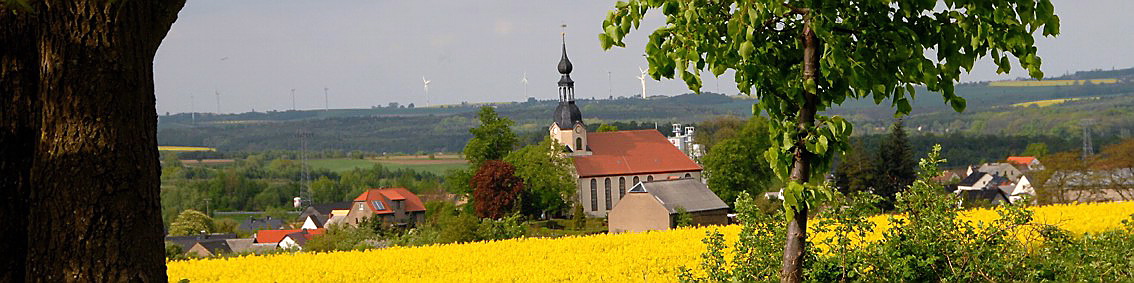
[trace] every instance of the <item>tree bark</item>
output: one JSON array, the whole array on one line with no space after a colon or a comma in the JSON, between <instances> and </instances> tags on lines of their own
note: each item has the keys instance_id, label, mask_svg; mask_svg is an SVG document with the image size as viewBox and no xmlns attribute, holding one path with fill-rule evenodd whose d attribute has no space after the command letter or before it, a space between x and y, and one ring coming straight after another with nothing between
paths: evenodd
<instances>
[{"instance_id":1,"label":"tree bark","mask_svg":"<svg viewBox=\"0 0 1134 283\"><path fill-rule=\"evenodd\" d=\"M802 202L787 227L781 274L781 282L801 282L804 257L804 246L807 240L806 230L808 217L808 208ZM802 184L808 182L811 174L810 162L815 156L805 149L805 138L814 126L815 117L817 110L818 99L817 95L804 88L803 95L804 99L797 117L797 135L794 151L792 172L790 176L791 180ZM803 71L802 78L804 82L814 79L818 71L818 50L819 42L811 27L809 14L804 14L805 23L801 40L803 47Z\"/></svg>"},{"instance_id":2,"label":"tree bark","mask_svg":"<svg viewBox=\"0 0 1134 283\"><path fill-rule=\"evenodd\" d=\"M35 36L29 13L9 13L5 4L0 3L0 70L0 219L4 220L4 232L0 234L0 273L0 282L24 282L28 239L27 230L29 208L30 174L38 132L38 104L37 100L38 80L38 65L39 57L36 51Z\"/></svg>"},{"instance_id":3,"label":"tree bark","mask_svg":"<svg viewBox=\"0 0 1134 283\"><path fill-rule=\"evenodd\" d=\"M29 96L8 94L9 89L28 89L9 80L6 74L0 75L3 102L16 101L33 106L20 111L8 111L11 107L3 106L3 160L0 164L0 178L7 198L26 198L26 210L6 204L0 213L22 223L24 250L1 243L6 260L23 267L23 274L10 277L39 282L166 282L162 225L160 214L160 192L152 61L159 45L184 4L184 0L56 1L26 1L35 7L30 12L0 5L4 31L0 31L0 43L31 41L30 45L5 46L2 59L8 60L8 53L18 60L33 60L37 65L33 75L25 74L35 85L31 101L25 101ZM21 154L31 157L10 162L7 157ZM13 143L14 149L9 149L9 140L31 143ZM10 251L25 256L8 258ZM13 69L5 63L0 73ZM19 18L6 18L13 14L24 15ZM10 27L4 20L14 21Z\"/></svg>"}]
</instances>

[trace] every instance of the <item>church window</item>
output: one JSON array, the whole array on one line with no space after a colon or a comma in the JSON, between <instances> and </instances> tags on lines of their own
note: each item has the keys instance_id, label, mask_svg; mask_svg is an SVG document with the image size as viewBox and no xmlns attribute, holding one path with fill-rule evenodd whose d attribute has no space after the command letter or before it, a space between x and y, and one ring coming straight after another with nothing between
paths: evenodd
<instances>
[{"instance_id":1,"label":"church window","mask_svg":"<svg viewBox=\"0 0 1134 283\"><path fill-rule=\"evenodd\" d=\"M686 173L684 177L688 179L688 178L692 178L692 177L690 173Z\"/></svg>"},{"instance_id":2,"label":"church window","mask_svg":"<svg viewBox=\"0 0 1134 283\"><path fill-rule=\"evenodd\" d=\"M626 190L626 182L625 177L619 177L619 193L620 199L625 196Z\"/></svg>"},{"instance_id":3,"label":"church window","mask_svg":"<svg viewBox=\"0 0 1134 283\"><path fill-rule=\"evenodd\" d=\"M651 175L647 177L647 181L650 182L652 182L654 179L652 175Z\"/></svg>"},{"instance_id":4,"label":"church window","mask_svg":"<svg viewBox=\"0 0 1134 283\"><path fill-rule=\"evenodd\" d=\"M575 143L575 150L578 151L584 150L583 148L582 141L581 137L577 137Z\"/></svg>"},{"instance_id":5,"label":"church window","mask_svg":"<svg viewBox=\"0 0 1134 283\"><path fill-rule=\"evenodd\" d=\"M605 204L606 210L608 210L612 209L611 186L611 179L609 178L605 178L604 184L605 200Z\"/></svg>"},{"instance_id":6,"label":"church window","mask_svg":"<svg viewBox=\"0 0 1134 283\"><path fill-rule=\"evenodd\" d=\"M591 210L593 211L597 211L598 209L597 192L597 183L596 179L591 179L590 182L590 192Z\"/></svg>"},{"instance_id":7,"label":"church window","mask_svg":"<svg viewBox=\"0 0 1134 283\"><path fill-rule=\"evenodd\" d=\"M640 181L639 177L638 176L634 176L633 179L633 185L637 185Z\"/></svg>"}]
</instances>

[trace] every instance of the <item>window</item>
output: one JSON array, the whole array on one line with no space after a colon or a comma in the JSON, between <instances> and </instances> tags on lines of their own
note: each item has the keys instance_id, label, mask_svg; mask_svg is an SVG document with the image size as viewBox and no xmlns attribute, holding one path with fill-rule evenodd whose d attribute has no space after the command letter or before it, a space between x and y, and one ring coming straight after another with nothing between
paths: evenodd
<instances>
[{"instance_id":1,"label":"window","mask_svg":"<svg viewBox=\"0 0 1134 283\"><path fill-rule=\"evenodd\" d=\"M379 200L374 200L376 201L372 201L372 203L375 208L375 210L386 210L386 209L383 203Z\"/></svg>"},{"instance_id":2,"label":"window","mask_svg":"<svg viewBox=\"0 0 1134 283\"><path fill-rule=\"evenodd\" d=\"M358 206L358 210L364 210L364 203L359 203Z\"/></svg>"},{"instance_id":3,"label":"window","mask_svg":"<svg viewBox=\"0 0 1134 283\"><path fill-rule=\"evenodd\" d=\"M595 179L591 179L590 182L590 195L591 207L591 211L597 211L598 209L597 192L597 180Z\"/></svg>"},{"instance_id":4,"label":"window","mask_svg":"<svg viewBox=\"0 0 1134 283\"><path fill-rule=\"evenodd\" d=\"M611 179L609 178L605 178L604 184L605 194L605 204L606 210L608 210L612 209L611 186Z\"/></svg>"},{"instance_id":5,"label":"window","mask_svg":"<svg viewBox=\"0 0 1134 283\"><path fill-rule=\"evenodd\" d=\"M582 140L581 137L577 137L575 143L575 151L579 151L583 150Z\"/></svg>"},{"instance_id":6,"label":"window","mask_svg":"<svg viewBox=\"0 0 1134 283\"><path fill-rule=\"evenodd\" d=\"M633 185L637 185L640 181L639 177L638 176L634 176L636 177L633 177Z\"/></svg>"},{"instance_id":7,"label":"window","mask_svg":"<svg viewBox=\"0 0 1134 283\"><path fill-rule=\"evenodd\" d=\"M625 177L620 177L619 180L619 193L620 199L625 196L626 188Z\"/></svg>"},{"instance_id":8,"label":"window","mask_svg":"<svg viewBox=\"0 0 1134 283\"><path fill-rule=\"evenodd\" d=\"M686 173L684 177L688 179L688 178L692 178L692 177L690 173Z\"/></svg>"},{"instance_id":9,"label":"window","mask_svg":"<svg viewBox=\"0 0 1134 283\"><path fill-rule=\"evenodd\" d=\"M647 181L650 182L652 182L654 179L652 175L651 175L647 177Z\"/></svg>"}]
</instances>

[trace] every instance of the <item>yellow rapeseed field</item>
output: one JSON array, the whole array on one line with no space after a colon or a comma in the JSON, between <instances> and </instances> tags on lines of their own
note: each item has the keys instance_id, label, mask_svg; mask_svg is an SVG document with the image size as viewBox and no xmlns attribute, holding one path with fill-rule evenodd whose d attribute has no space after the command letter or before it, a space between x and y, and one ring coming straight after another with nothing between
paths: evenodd
<instances>
[{"instance_id":1,"label":"yellow rapeseed field","mask_svg":"<svg viewBox=\"0 0 1134 283\"><path fill-rule=\"evenodd\" d=\"M168 274L171 281L189 279L194 282L528 282L594 281L599 282L675 282L677 267L695 267L705 246L700 242L709 229L719 229L730 243L734 241L741 227L733 226L679 229L669 231L627 234L610 234L549 239L533 238L420 247L315 254L305 253L168 262ZM1097 232L1116 228L1134 212L1134 202L1055 205L1034 208L1036 223L1053 224L1076 233ZM966 220L989 221L999 218L994 210L974 210L964 213ZM875 216L871 220L885 227L887 216ZM867 239L876 241L882 232L876 232Z\"/></svg>"},{"instance_id":2,"label":"yellow rapeseed field","mask_svg":"<svg viewBox=\"0 0 1134 283\"><path fill-rule=\"evenodd\" d=\"M206 147L184 146L158 146L158 151L180 151L184 152L193 151L216 151L215 148Z\"/></svg>"},{"instance_id":3,"label":"yellow rapeseed field","mask_svg":"<svg viewBox=\"0 0 1134 283\"><path fill-rule=\"evenodd\" d=\"M996 87L1025 87L1048 86L1065 86L1082 85L1087 83L1094 84L1115 84L1119 82L1118 79L1112 78L1106 78L1102 79L1078 80L1053 80L1031 81L1032 80L1024 81L999 81L989 82L989 86Z\"/></svg>"}]
</instances>

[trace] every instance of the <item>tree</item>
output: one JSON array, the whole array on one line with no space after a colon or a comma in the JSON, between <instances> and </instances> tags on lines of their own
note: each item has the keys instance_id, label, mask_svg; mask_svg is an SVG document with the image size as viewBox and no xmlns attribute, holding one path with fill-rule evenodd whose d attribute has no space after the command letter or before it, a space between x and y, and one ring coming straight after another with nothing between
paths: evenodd
<instances>
[{"instance_id":1,"label":"tree","mask_svg":"<svg viewBox=\"0 0 1134 283\"><path fill-rule=\"evenodd\" d=\"M181 212L175 220L170 225L169 234L174 236L193 235L201 233L209 233L214 231L214 223L212 218L197 210L188 209Z\"/></svg>"},{"instance_id":2,"label":"tree","mask_svg":"<svg viewBox=\"0 0 1134 283\"><path fill-rule=\"evenodd\" d=\"M893 210L896 195L914 183L917 177L916 169L917 164L913 156L913 151L910 145L903 127L903 123L899 120L892 125L890 135L881 144L879 148L879 157L876 161L875 171L878 175L873 192L883 198L879 204L883 210Z\"/></svg>"},{"instance_id":3,"label":"tree","mask_svg":"<svg viewBox=\"0 0 1134 283\"><path fill-rule=\"evenodd\" d=\"M0 98L0 206L0 215L5 221L5 232L0 238L0 282L40 281L166 281L159 195L160 169L156 138L156 121L152 62L157 49L184 4L184 0L134 1L52 1L0 0ZM99 241L74 241L74 235L98 235Z\"/></svg>"},{"instance_id":4,"label":"tree","mask_svg":"<svg viewBox=\"0 0 1134 283\"><path fill-rule=\"evenodd\" d=\"M510 128L514 122L506 117L499 116L493 107L484 106L477 115L480 122L480 126L469 129L469 131L473 136L466 145L464 152L466 158L474 168L481 163L488 160L500 160L515 148L518 139Z\"/></svg>"},{"instance_id":5,"label":"tree","mask_svg":"<svg viewBox=\"0 0 1134 283\"><path fill-rule=\"evenodd\" d=\"M619 131L619 128L616 126L603 123L605 124L602 124L598 127L597 132L612 132Z\"/></svg>"},{"instance_id":6,"label":"tree","mask_svg":"<svg viewBox=\"0 0 1134 283\"><path fill-rule=\"evenodd\" d=\"M852 143L851 149L844 152L843 157L836 167L834 175L834 182L837 189L844 194L850 194L856 192L872 192L877 181L878 175L875 166L877 162L874 157L874 154L867 149L861 140Z\"/></svg>"},{"instance_id":7,"label":"tree","mask_svg":"<svg viewBox=\"0 0 1134 283\"><path fill-rule=\"evenodd\" d=\"M530 216L539 216L544 213L549 213L553 215L564 213L571 195L574 193L576 184L575 178L571 176L571 161L562 155L555 143L549 137L545 137L540 143L526 146L505 156L504 161L514 166L515 170L515 175L523 180L524 188L523 195L524 203L522 203L524 213Z\"/></svg>"},{"instance_id":8,"label":"tree","mask_svg":"<svg viewBox=\"0 0 1134 283\"><path fill-rule=\"evenodd\" d=\"M745 125L745 121L733 116L720 116L696 124L698 130L694 133L696 142L703 145L707 151L711 152L713 147L719 142L734 137Z\"/></svg>"},{"instance_id":9,"label":"tree","mask_svg":"<svg viewBox=\"0 0 1134 283\"><path fill-rule=\"evenodd\" d=\"M965 100L955 94L953 86L960 78L961 70L970 71L978 59L990 56L999 67L998 73L1006 73L1011 67L1010 53L1033 78L1043 78L1032 33L1042 27L1044 36L1057 34L1059 21L1049 0L947 1L939 6L937 1L904 0L832 1L812 1L782 0L689 2L652 0L644 1L618 2L602 24L604 32L598 35L602 48L625 47L624 36L637 27L650 9L661 9L667 23L653 32L645 46L650 76L655 79L681 77L691 89L698 92L702 84L700 73L706 69L718 76L731 68L740 91L758 98L753 110L766 112L771 121L772 145L766 155L772 168L785 183L784 203L788 224L781 281L797 282L801 281L809 202L816 201L813 178L825 173L831 159L845 149L852 126L842 118L817 115L821 111L849 99L872 98L876 104L888 99L898 114L909 114L915 85L923 85L930 91L941 92L945 101L957 111L965 109Z\"/></svg>"},{"instance_id":10,"label":"tree","mask_svg":"<svg viewBox=\"0 0 1134 283\"><path fill-rule=\"evenodd\" d=\"M471 180L470 186L474 189L473 194L474 204L477 215L482 218L498 219L503 217L516 208L518 198L524 186L523 180L515 175L515 170L513 166L505 162L497 160L489 160L483 163Z\"/></svg>"},{"instance_id":11,"label":"tree","mask_svg":"<svg viewBox=\"0 0 1134 283\"><path fill-rule=\"evenodd\" d=\"M1034 143L1028 144L1023 154L1024 156L1043 157L1047 155L1048 151L1048 147L1046 143L1039 142L1041 143Z\"/></svg>"},{"instance_id":12,"label":"tree","mask_svg":"<svg viewBox=\"0 0 1134 283\"><path fill-rule=\"evenodd\" d=\"M701 161L704 167L704 176L710 189L733 208L736 199L742 191L752 195L761 196L772 183L775 177L763 156L769 145L767 120L757 116L753 116L734 137L723 139L710 149Z\"/></svg>"}]
</instances>

